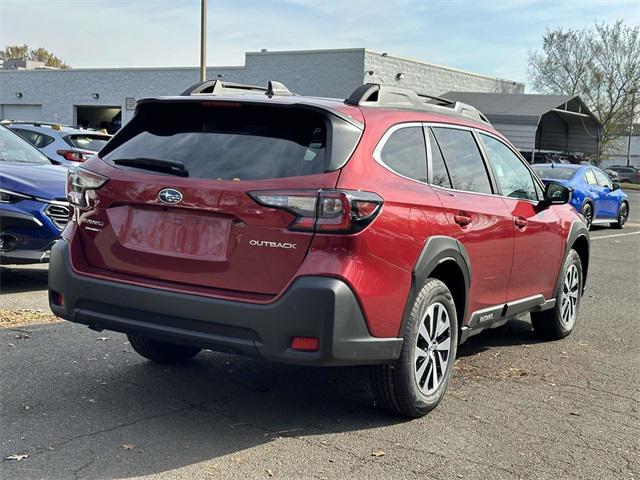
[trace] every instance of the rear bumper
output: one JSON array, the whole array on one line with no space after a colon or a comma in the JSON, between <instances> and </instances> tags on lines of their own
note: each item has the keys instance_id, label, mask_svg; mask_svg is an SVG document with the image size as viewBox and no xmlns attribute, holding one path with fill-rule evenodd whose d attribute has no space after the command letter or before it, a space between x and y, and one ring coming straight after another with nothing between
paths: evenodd
<instances>
[{"instance_id":1,"label":"rear bumper","mask_svg":"<svg viewBox=\"0 0 640 480\"><path fill-rule=\"evenodd\" d=\"M94 328L130 333L140 333L159 340L294 364L323 366L376 364L396 360L399 356L403 341L399 338L377 338L370 335L356 297L345 283L336 278L308 276L297 279L278 300L269 304L258 304L224 300L108 281L76 274L71 266L68 242L61 240L52 247L49 274L50 305L54 314L62 318ZM290 348L292 337L315 337L319 339L319 350L314 352L295 351ZM57 305L52 300L55 296L52 291L64 296L64 305Z\"/></svg>"}]
</instances>

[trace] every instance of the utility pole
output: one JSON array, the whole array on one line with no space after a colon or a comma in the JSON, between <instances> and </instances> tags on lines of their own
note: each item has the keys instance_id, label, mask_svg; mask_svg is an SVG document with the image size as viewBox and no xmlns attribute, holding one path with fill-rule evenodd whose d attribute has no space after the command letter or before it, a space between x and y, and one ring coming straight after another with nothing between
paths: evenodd
<instances>
[{"instance_id":1,"label":"utility pole","mask_svg":"<svg viewBox=\"0 0 640 480\"><path fill-rule=\"evenodd\" d=\"M201 0L200 30L200 81L202 82L206 80L206 37L207 15L207 0Z\"/></svg>"},{"instance_id":2,"label":"utility pole","mask_svg":"<svg viewBox=\"0 0 640 480\"><path fill-rule=\"evenodd\" d=\"M631 98L631 110L629 124L628 140L627 151L626 162L626 166L630 166L631 146L631 142L633 131L634 118L635 108L635 96L637 91L633 90L631 93L632 97Z\"/></svg>"}]
</instances>

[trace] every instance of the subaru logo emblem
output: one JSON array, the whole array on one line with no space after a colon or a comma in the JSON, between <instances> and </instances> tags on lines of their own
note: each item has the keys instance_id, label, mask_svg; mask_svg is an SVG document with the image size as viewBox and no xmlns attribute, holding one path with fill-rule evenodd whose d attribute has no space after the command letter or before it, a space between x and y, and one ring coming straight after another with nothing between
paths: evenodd
<instances>
[{"instance_id":1,"label":"subaru logo emblem","mask_svg":"<svg viewBox=\"0 0 640 480\"><path fill-rule=\"evenodd\" d=\"M165 188L158 193L158 197L160 201L166 204L176 204L182 201L183 197L182 193L176 189L170 188Z\"/></svg>"}]
</instances>

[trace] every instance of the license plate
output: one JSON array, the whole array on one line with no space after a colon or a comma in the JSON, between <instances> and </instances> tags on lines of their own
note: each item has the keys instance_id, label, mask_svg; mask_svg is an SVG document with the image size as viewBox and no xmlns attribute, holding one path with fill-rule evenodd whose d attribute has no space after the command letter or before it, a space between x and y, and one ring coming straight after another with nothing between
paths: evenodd
<instances>
[{"instance_id":1,"label":"license plate","mask_svg":"<svg viewBox=\"0 0 640 480\"><path fill-rule=\"evenodd\" d=\"M178 210L171 210L139 209L128 207L118 207L128 209L125 215L108 215L121 245L131 249L169 256L219 261L226 260L231 222L230 218L208 214L184 213Z\"/></svg>"}]
</instances>

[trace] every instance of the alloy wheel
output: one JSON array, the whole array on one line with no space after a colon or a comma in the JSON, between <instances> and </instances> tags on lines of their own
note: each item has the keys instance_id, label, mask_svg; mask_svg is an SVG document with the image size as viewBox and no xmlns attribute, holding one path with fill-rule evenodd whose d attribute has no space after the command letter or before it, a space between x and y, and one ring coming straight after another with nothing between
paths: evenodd
<instances>
[{"instance_id":1,"label":"alloy wheel","mask_svg":"<svg viewBox=\"0 0 640 480\"><path fill-rule=\"evenodd\" d=\"M591 224L593 219L593 211L591 205L587 203L587 204L584 205L582 209L582 213L585 219L588 228Z\"/></svg>"},{"instance_id":2,"label":"alloy wheel","mask_svg":"<svg viewBox=\"0 0 640 480\"><path fill-rule=\"evenodd\" d=\"M619 225L622 226L625 224L628 218L629 211L627 203L623 203L620 208L620 210L618 220Z\"/></svg>"},{"instance_id":3,"label":"alloy wheel","mask_svg":"<svg viewBox=\"0 0 640 480\"><path fill-rule=\"evenodd\" d=\"M561 320L565 328L570 329L574 324L577 312L577 305L579 297L579 288L580 284L578 267L573 263L568 269L565 278L563 286L563 292L561 302Z\"/></svg>"},{"instance_id":4,"label":"alloy wheel","mask_svg":"<svg viewBox=\"0 0 640 480\"><path fill-rule=\"evenodd\" d=\"M430 305L421 321L414 351L414 378L421 392L426 395L433 394L441 384L446 374L450 359L451 339L451 323L449 313L443 304L437 302Z\"/></svg>"}]
</instances>

